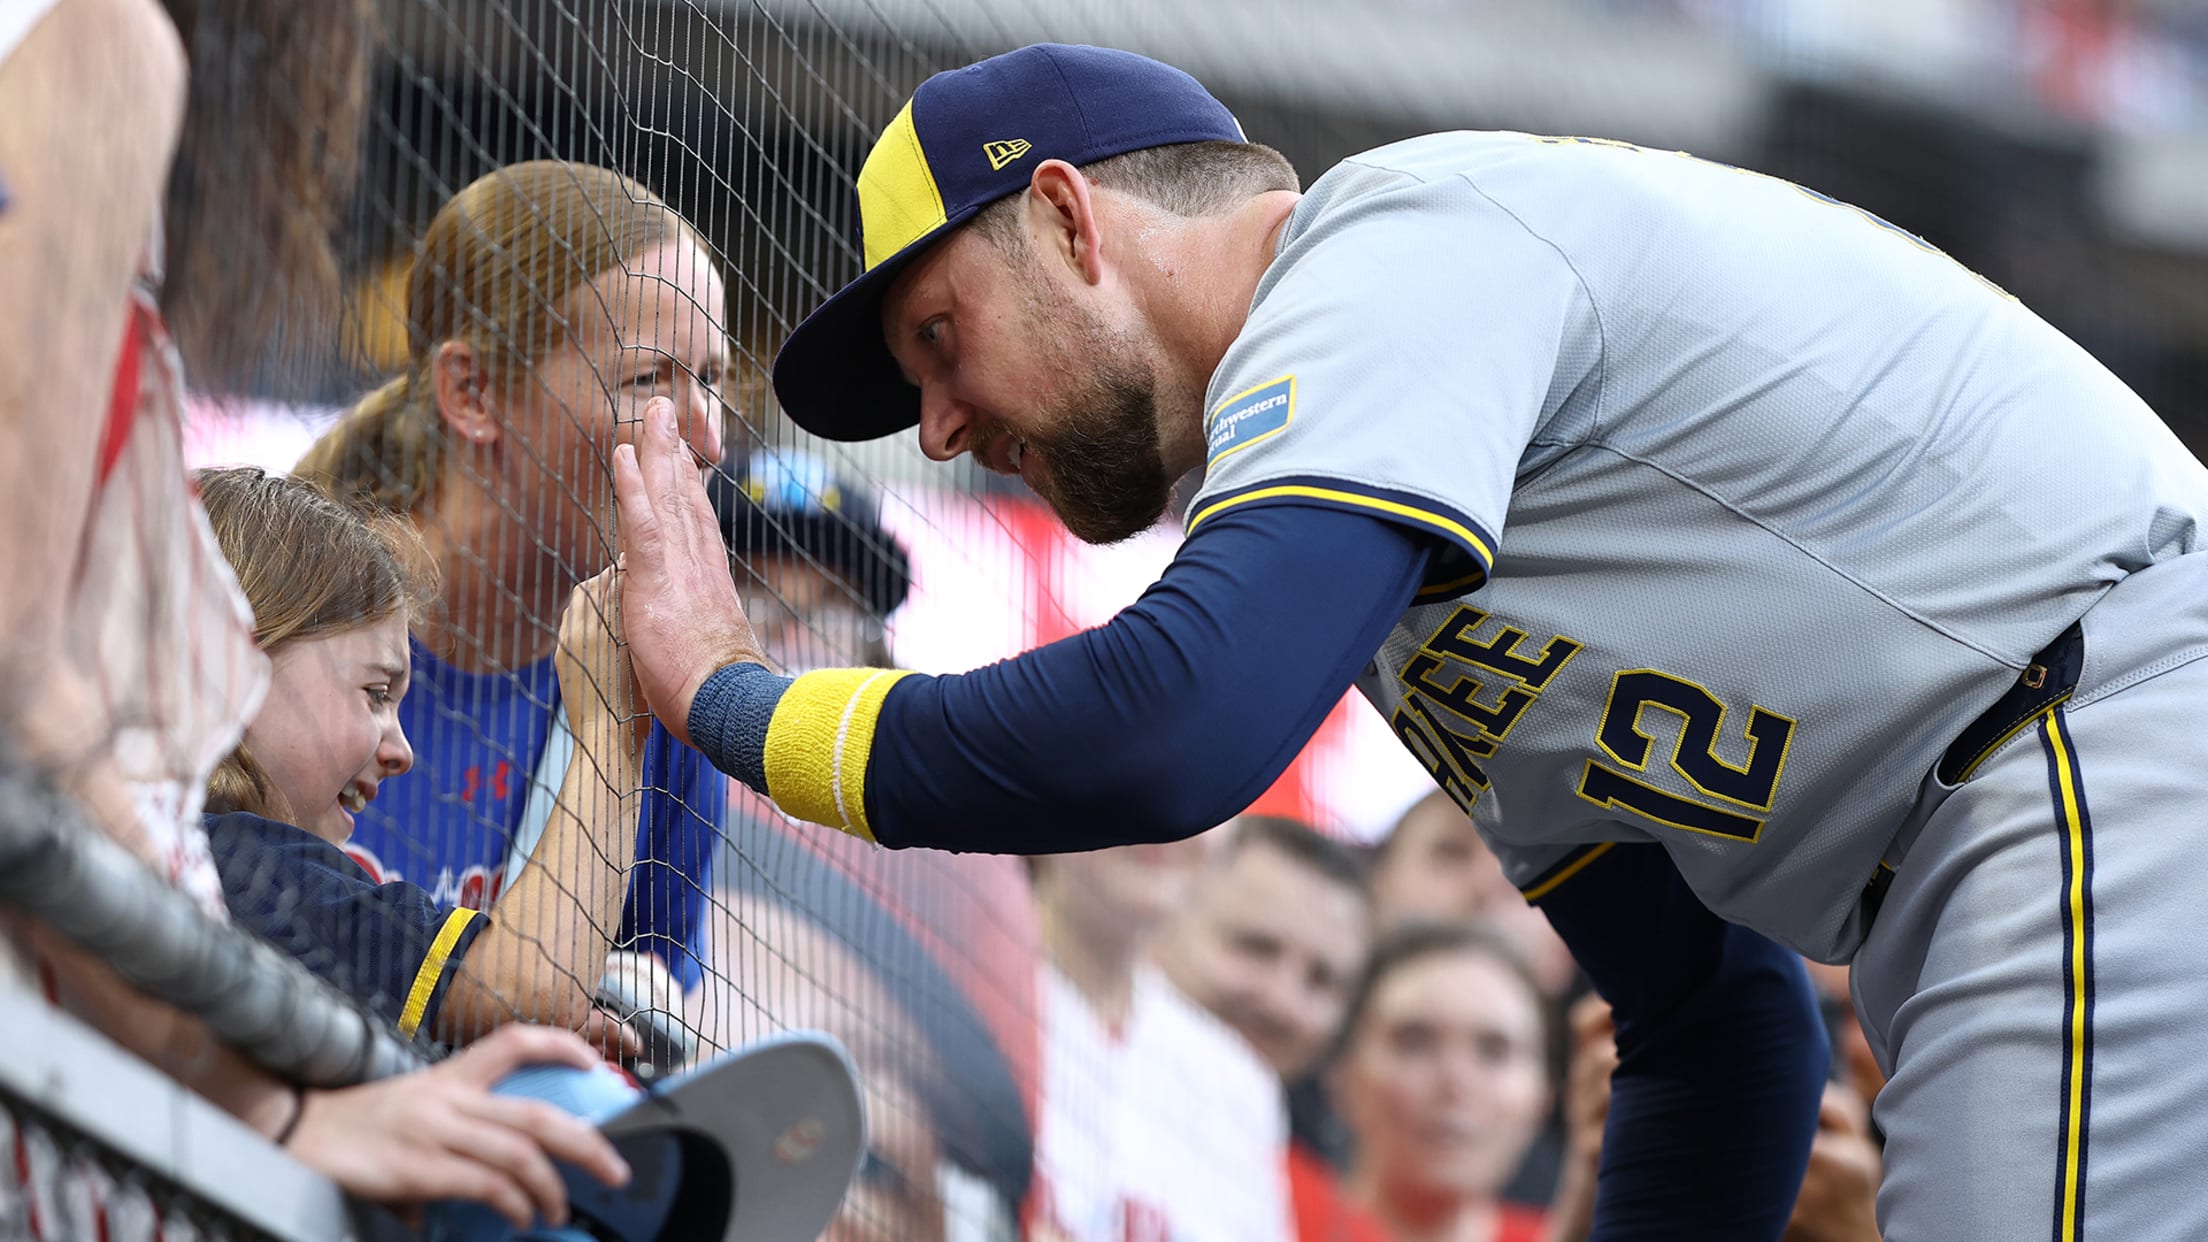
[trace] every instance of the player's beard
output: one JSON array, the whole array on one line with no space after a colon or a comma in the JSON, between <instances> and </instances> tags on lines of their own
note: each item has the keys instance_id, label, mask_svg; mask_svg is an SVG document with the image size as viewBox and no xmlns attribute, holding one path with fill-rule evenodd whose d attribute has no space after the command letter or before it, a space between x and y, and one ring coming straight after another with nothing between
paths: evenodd
<instances>
[{"instance_id":1,"label":"player's beard","mask_svg":"<svg viewBox=\"0 0 2208 1242\"><path fill-rule=\"evenodd\" d=\"M1065 362L1071 388L1034 410L1035 429L1020 435L1026 453L1039 453L1043 469L1033 486L1074 536L1090 544L1112 544L1148 530L1166 512L1172 489L1159 444L1156 371L1139 353L1131 334L1111 328L1037 272L1025 284L1031 331L1057 345L1054 355Z\"/></svg>"}]
</instances>

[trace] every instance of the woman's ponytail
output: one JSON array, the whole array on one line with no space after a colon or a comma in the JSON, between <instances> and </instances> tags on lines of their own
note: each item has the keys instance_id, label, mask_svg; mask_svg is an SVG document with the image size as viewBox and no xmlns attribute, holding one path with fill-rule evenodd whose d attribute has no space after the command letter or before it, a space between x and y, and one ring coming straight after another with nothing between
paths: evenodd
<instances>
[{"instance_id":1,"label":"woman's ponytail","mask_svg":"<svg viewBox=\"0 0 2208 1242\"><path fill-rule=\"evenodd\" d=\"M412 512L423 502L437 473L444 445L441 421L428 403L417 398L409 371L371 392L315 443L295 466L294 473L313 480L333 495L349 503L368 502L381 509L403 514Z\"/></svg>"}]
</instances>

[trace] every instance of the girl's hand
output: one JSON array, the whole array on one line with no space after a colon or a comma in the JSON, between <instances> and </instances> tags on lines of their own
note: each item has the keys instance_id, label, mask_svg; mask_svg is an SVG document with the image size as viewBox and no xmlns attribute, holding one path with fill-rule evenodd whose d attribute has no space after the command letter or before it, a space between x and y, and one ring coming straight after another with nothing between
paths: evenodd
<instances>
[{"instance_id":1,"label":"girl's hand","mask_svg":"<svg viewBox=\"0 0 2208 1242\"><path fill-rule=\"evenodd\" d=\"M580 738L586 729L616 729L629 752L621 757L640 760L653 718L638 687L623 637L614 569L609 569L576 586L562 618L554 664L569 717Z\"/></svg>"}]
</instances>

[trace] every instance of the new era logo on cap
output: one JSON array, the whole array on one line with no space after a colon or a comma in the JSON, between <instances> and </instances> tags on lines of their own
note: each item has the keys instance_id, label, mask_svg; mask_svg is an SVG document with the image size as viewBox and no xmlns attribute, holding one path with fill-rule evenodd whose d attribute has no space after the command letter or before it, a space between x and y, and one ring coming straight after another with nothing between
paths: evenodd
<instances>
[{"instance_id":1,"label":"new era logo on cap","mask_svg":"<svg viewBox=\"0 0 2208 1242\"><path fill-rule=\"evenodd\" d=\"M1018 159L1032 149L1032 144L1024 139L985 142L983 149L993 171L1001 170L1008 164Z\"/></svg>"}]
</instances>

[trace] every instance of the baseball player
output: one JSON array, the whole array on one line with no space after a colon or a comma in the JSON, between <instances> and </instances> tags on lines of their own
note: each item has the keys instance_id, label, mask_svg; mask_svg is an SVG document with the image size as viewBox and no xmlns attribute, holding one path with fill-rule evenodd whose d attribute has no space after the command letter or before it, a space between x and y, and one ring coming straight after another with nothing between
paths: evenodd
<instances>
[{"instance_id":1,"label":"baseball player","mask_svg":"<svg viewBox=\"0 0 2208 1242\"><path fill-rule=\"evenodd\" d=\"M2124 385L2013 299L1903 230L1797 185L1670 152L1512 133L1438 133L1349 158L1301 192L1191 78L1122 52L1037 45L929 79L889 127L859 176L867 269L794 332L775 365L778 395L797 422L831 438L917 429L924 450L1020 474L1085 538L1122 537L1164 513L1171 481L1201 469L1182 548L1154 588L1104 627L962 676L818 669L788 682L765 669L734 600L705 496L662 410L616 458L639 680L661 717L791 813L890 845L1040 853L1196 833L1244 806L1285 764L1352 682L1480 828L1616 1010L1619 1059L1602 1166L1596 1237L1775 1238L1788 1218L1828 1056L1796 953L1854 964L1858 1010L1893 1080L1879 1102L1891 1163L1881 1208L1889 1239L2208 1237L2208 1197L2197 1190L2208 1065L2188 1031L2208 1002L2208 905L2194 880L2208 833L2208 556L2199 555L2208 475Z\"/></svg>"}]
</instances>

